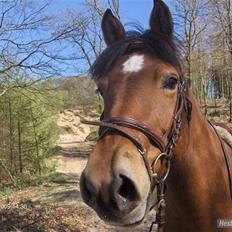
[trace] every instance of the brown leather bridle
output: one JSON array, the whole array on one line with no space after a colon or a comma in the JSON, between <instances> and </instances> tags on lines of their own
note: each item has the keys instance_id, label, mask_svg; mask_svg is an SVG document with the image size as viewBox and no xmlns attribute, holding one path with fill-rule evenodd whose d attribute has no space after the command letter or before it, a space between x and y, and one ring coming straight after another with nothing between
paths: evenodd
<instances>
[{"instance_id":1,"label":"brown leather bridle","mask_svg":"<svg viewBox=\"0 0 232 232\"><path fill-rule=\"evenodd\" d=\"M98 140L102 139L108 132L116 132L124 136L130 140L137 148L142 157L151 182L150 193L151 195L154 190L157 186L157 200L158 198L156 220L152 224L149 231L152 231L154 224L157 224L158 228L158 232L162 232L164 230L165 218L165 210L166 206L165 199L165 183L170 171L171 158L173 157L173 151L177 144L180 133L182 122L182 114L184 110L186 112L188 121L192 120L191 119L192 104L187 97L186 93L188 86L188 80L179 80L177 86L178 86L177 99L175 108L174 113L174 117L172 122L171 127L167 136L169 142L165 145L161 137L159 136L148 127L144 124L136 120L131 118L127 118L115 117L98 121L91 121L83 120L82 123L91 125L95 125L100 127L99 132L99 136ZM130 128L138 131L145 135L153 145L159 149L161 153L150 166L148 161L147 152L140 140L136 137L132 135L126 130L123 128ZM156 166L159 161L165 161L166 167L166 171L161 177L154 171Z\"/></svg>"}]
</instances>

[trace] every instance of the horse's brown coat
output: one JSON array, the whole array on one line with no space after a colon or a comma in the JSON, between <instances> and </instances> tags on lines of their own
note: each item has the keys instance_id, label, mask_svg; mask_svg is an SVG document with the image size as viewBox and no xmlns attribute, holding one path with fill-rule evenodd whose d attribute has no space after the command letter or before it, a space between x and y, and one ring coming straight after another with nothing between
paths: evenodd
<instances>
[{"instance_id":1,"label":"horse's brown coat","mask_svg":"<svg viewBox=\"0 0 232 232\"><path fill-rule=\"evenodd\" d=\"M230 196L228 173L220 142L214 130L202 114L198 104L189 89L188 97L192 103L192 120L188 122L186 115L182 115L183 123L180 138L174 153L174 157L171 162L171 170L167 182L167 189L166 232L218 232L217 219L232 219L232 200ZM150 184L147 172L141 157L131 141L113 132L98 141L90 157L82 178L82 194L86 202L94 208L103 219L122 225L134 224L145 217L145 207L150 208L146 203L149 198L149 192ZM109 72L105 73L103 77L97 79L97 83L104 98L104 118L108 118L120 116L133 118L146 124L167 142L166 133L169 129L171 124L176 101L177 89L168 89L163 87L164 83L171 75L180 79L182 75L180 67L171 64L145 51L137 51L132 54L144 54L144 68L136 74L123 74L121 71L124 63L132 53L121 55L117 60ZM133 184L139 196L133 206L125 210L115 209L115 202L112 202L110 193L112 184L121 174L129 178ZM156 6L151 16L151 28L155 34L166 33L168 40L172 41L172 23L167 6L160 0L156 0ZM114 44L118 38L122 39L124 32L118 20L114 21L111 14L109 21L104 28L104 35L107 39L108 44ZM159 150L151 145L147 138L142 134L131 129L126 129L141 140L148 153L150 165L159 154ZM119 35L109 36L111 24L113 22L113 32L117 33L117 24L119 28ZM232 158L232 150L229 146L225 145L227 151ZM88 192L84 191L83 186L87 186ZM232 231L230 228L219 231ZM90 196L95 200L87 201Z\"/></svg>"}]
</instances>

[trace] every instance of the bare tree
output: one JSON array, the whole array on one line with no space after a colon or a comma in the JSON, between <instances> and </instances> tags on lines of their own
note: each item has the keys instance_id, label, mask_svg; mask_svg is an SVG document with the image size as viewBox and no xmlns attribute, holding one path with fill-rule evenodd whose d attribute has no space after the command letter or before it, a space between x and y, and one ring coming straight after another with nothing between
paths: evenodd
<instances>
[{"instance_id":1,"label":"bare tree","mask_svg":"<svg viewBox=\"0 0 232 232\"><path fill-rule=\"evenodd\" d=\"M48 9L50 5L50 1L43 1L39 2L34 0L30 1L24 0L12 0L10 1L1 1L0 18L0 96L6 93L10 89L18 86L17 79L20 75L27 77L27 82L30 78L31 83L55 75L62 71L62 62L68 58L63 55L63 51L66 46L62 44L68 33L78 29L79 28L62 27L56 23L57 21L55 17L50 15Z\"/></svg>"},{"instance_id":2,"label":"bare tree","mask_svg":"<svg viewBox=\"0 0 232 232\"><path fill-rule=\"evenodd\" d=\"M85 73L90 68L94 61L99 55L105 47L101 31L101 21L105 8L99 0L85 0L83 3L84 8L84 12L70 11L68 15L67 25L70 25L71 28L76 27L79 29L71 32L67 37L68 42L72 45L76 52L77 56L81 61L82 67L79 66L80 72Z\"/></svg>"},{"instance_id":3,"label":"bare tree","mask_svg":"<svg viewBox=\"0 0 232 232\"><path fill-rule=\"evenodd\" d=\"M220 29L224 36L226 45L227 45L229 53L230 53L232 59L232 1L230 0L213 0L212 3L211 3L215 10L216 14L216 16L215 14L217 20L216 20L219 24L220 25Z\"/></svg>"},{"instance_id":4,"label":"bare tree","mask_svg":"<svg viewBox=\"0 0 232 232\"><path fill-rule=\"evenodd\" d=\"M187 74L190 79L193 79L191 78L192 72L192 67L193 53L196 48L199 41L200 36L206 28L207 26L207 22L202 20L204 17L206 13L206 7L208 3L207 1L201 0L179 0L175 1L175 7L176 15L175 13L176 21L176 25L179 38L183 43L184 45L184 54L187 64Z\"/></svg>"},{"instance_id":5,"label":"bare tree","mask_svg":"<svg viewBox=\"0 0 232 232\"><path fill-rule=\"evenodd\" d=\"M68 25L72 28L78 28L78 30L70 32L67 38L69 43L73 45L77 55L77 58L81 60L82 65L79 65L79 68L82 73L86 73L87 70L91 67L93 63L96 59L101 53L105 47L104 39L103 38L101 28L101 21L106 8L109 7L118 18L120 18L119 9L119 0L108 0L108 5L105 5L102 0L82 0L83 7L82 11L70 11L67 18L66 23Z\"/></svg>"},{"instance_id":6,"label":"bare tree","mask_svg":"<svg viewBox=\"0 0 232 232\"><path fill-rule=\"evenodd\" d=\"M229 121L232 121L232 93L231 95L232 89L232 71L231 67L232 61L232 0L211 0L211 4L213 19L212 18L214 32L212 36L213 39L214 51L212 56L214 60L214 69L216 80L215 85L218 93L218 97L223 97L227 99L230 115Z\"/></svg>"}]
</instances>

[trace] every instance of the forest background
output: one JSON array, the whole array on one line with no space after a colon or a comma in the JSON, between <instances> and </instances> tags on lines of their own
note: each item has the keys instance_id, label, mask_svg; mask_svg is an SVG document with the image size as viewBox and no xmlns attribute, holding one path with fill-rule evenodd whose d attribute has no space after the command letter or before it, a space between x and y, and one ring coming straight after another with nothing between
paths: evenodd
<instances>
[{"instance_id":1,"label":"forest background","mask_svg":"<svg viewBox=\"0 0 232 232\"><path fill-rule=\"evenodd\" d=\"M120 1L82 0L58 10L53 5L57 1L15 0L0 0L0 187L3 192L10 188L20 188L25 186L38 184L49 179L54 171L55 166L47 161L58 152L56 142L59 131L57 124L57 115L67 109L78 109L86 115L93 113L100 115L102 108L102 99L96 91L95 85L89 76L88 71L96 58L104 49L105 45L101 31L101 18L106 8L110 8L118 18L123 18L124 13L131 10L123 8L125 2L132 4L133 1ZM232 0L177 0L175 1L165 1L171 8L175 24L175 33L179 46L185 76L191 80L191 88L202 107L202 111L208 118L231 123L232 119ZM133 24L125 24L127 29L133 28ZM148 1L140 1L144 3L147 7ZM152 6L152 1L148 2Z\"/></svg>"}]
</instances>

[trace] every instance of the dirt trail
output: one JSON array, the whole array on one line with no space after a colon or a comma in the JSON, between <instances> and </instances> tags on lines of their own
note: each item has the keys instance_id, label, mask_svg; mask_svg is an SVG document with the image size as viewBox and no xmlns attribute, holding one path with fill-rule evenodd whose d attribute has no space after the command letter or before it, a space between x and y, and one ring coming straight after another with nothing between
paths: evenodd
<instances>
[{"instance_id":1,"label":"dirt trail","mask_svg":"<svg viewBox=\"0 0 232 232\"><path fill-rule=\"evenodd\" d=\"M67 191L66 199L70 200L69 204L66 200L66 204L76 205L80 207L81 214L85 215L84 221L87 226L87 231L92 232L105 232L112 231L117 232L148 231L151 221L155 217L154 213L150 214L147 220L144 221L141 225L130 228L117 228L106 225L103 221L99 219L95 212L85 205L81 199L79 186L80 176L87 162L88 155L92 148L93 144L84 142L84 141L90 130L86 125L84 129L78 129L72 127L78 127L80 121L79 121L78 117L73 114L69 110L67 118L67 112L60 116L59 121L59 126L62 126L62 124L71 128L68 132L72 132L67 134L67 129L64 134L61 134L58 143L61 149L60 152L56 158L59 164L57 171L58 172L64 175L65 180L69 183L75 183L75 186L68 190ZM66 122L68 117L69 122L70 123ZM62 195L65 195L64 191ZM74 131L75 135L73 136ZM77 194L73 194L76 192Z\"/></svg>"}]
</instances>

